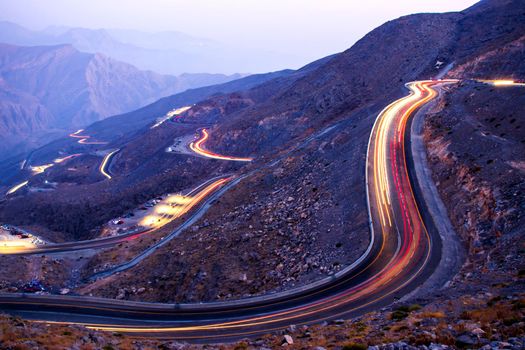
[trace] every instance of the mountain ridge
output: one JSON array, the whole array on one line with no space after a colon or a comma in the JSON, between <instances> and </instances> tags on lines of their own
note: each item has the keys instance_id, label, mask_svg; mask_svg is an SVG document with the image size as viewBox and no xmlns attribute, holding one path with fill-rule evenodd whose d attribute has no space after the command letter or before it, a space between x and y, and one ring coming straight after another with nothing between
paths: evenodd
<instances>
[{"instance_id":1,"label":"mountain ridge","mask_svg":"<svg viewBox=\"0 0 525 350\"><path fill-rule=\"evenodd\" d=\"M127 63L117 61L100 53L92 54L79 51L71 45L37 46L26 47L0 43L0 76L3 95L0 129L6 142L0 147L0 152L7 152L15 145L21 145L20 140L24 138L31 140L42 136L44 142L49 140L50 132L54 135L61 130L63 134L74 129L78 129L109 116L133 110L157 100L162 97L191 88L236 79L239 75L228 76L203 74L195 76L190 74L179 77L163 75L149 71L142 71ZM43 144L40 142L30 142L25 149ZM17 126L8 121L18 120Z\"/></svg>"},{"instance_id":2,"label":"mountain ridge","mask_svg":"<svg viewBox=\"0 0 525 350\"><path fill-rule=\"evenodd\" d=\"M118 60L129 63L143 70L151 70L164 74L178 75L186 73L198 74L203 72L228 74L272 71L292 66L296 66L297 58L290 54L286 54L254 48L238 48L233 44L226 44L200 38L196 38L176 32L165 32L151 33L120 29L92 29L76 27L51 28L47 30L31 30L12 22L0 21L0 41L16 45L38 45L71 44L81 51L93 53L99 52Z\"/></svg>"}]
</instances>

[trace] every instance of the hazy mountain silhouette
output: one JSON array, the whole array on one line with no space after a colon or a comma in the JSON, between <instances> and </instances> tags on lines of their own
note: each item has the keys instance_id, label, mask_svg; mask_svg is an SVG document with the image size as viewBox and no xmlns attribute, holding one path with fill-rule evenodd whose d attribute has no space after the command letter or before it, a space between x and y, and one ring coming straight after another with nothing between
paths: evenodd
<instances>
[{"instance_id":1,"label":"hazy mountain silhouette","mask_svg":"<svg viewBox=\"0 0 525 350\"><path fill-rule=\"evenodd\" d=\"M119 60L130 63L141 69L151 70L165 74L200 73L227 73L225 74L257 72L273 70L277 62L280 67L291 66L296 60L288 55L264 50L236 47L235 43L225 44L212 41L207 39L195 38L180 32L169 31L154 33L147 33L134 30L116 29L95 29L60 27L50 27L41 31L33 31L16 24L4 21L0 25L0 42L18 45L45 45L70 44L81 51L95 53L99 52Z\"/></svg>"},{"instance_id":2,"label":"hazy mountain silhouette","mask_svg":"<svg viewBox=\"0 0 525 350\"><path fill-rule=\"evenodd\" d=\"M79 128L110 116L136 109L165 96L192 88L228 81L240 77L237 75L232 76L201 74L186 74L179 77L158 74L150 71L142 71L129 64L117 61L101 54L93 54L80 52L70 45L23 47L4 44L0 44L0 134L4 141L0 147L0 153L7 152L14 146L27 148L74 128Z\"/></svg>"}]
</instances>

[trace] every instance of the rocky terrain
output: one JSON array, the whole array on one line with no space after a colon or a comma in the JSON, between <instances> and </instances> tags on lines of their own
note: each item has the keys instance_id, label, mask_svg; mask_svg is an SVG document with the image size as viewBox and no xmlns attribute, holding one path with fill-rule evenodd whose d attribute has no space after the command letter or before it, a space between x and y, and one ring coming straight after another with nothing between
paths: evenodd
<instances>
[{"instance_id":1,"label":"rocky terrain","mask_svg":"<svg viewBox=\"0 0 525 350\"><path fill-rule=\"evenodd\" d=\"M288 156L280 163L244 180L226 194L211 208L206 217L139 265L120 275L98 281L92 287L82 288L82 292L99 296L167 302L193 302L203 300L220 300L244 297L291 288L332 274L353 261L366 249L369 241L364 193L357 175L354 181L348 181L353 169L362 159L362 149L351 149L352 135L358 136L360 130L352 128L350 133L340 135L330 142L312 142L303 153ZM325 181L332 169L341 167L346 169L339 177L330 177L330 182ZM130 286L145 287L146 291L139 294L132 293ZM95 266L102 266L104 261L112 261L106 253ZM241 252L240 256L230 254L231 249ZM126 254L111 252L111 256ZM87 273L95 267L89 265ZM146 281L142 276L150 276Z\"/></svg>"},{"instance_id":2,"label":"rocky terrain","mask_svg":"<svg viewBox=\"0 0 525 350\"><path fill-rule=\"evenodd\" d=\"M96 237L100 224L159 194L184 190L218 174L235 173L248 176L221 197L193 226L127 271L90 283L87 279L96 272L130 259L181 224L177 220L151 236L83 257L75 267L75 276L60 271L71 269L73 257L57 257L57 267L40 275L52 293L66 287L73 293L121 299L173 302L191 302L234 299L292 288L329 275L354 261L368 245L368 234L364 174L368 135L379 110L407 92L401 88L406 81L428 78L450 63L448 76L463 80L443 93L426 115L424 138L433 179L466 252L466 264L443 288L410 296L385 309L346 321L340 320L313 326L292 326L284 332L232 344L204 347L223 349L252 349L286 347L293 349L442 349L451 348L522 349L525 331L523 308L525 268L523 239L525 175L524 100L523 87L498 87L471 79L524 78L525 7L522 1L486 0L460 13L414 15L391 21L371 32L349 50L294 72L262 82L247 89L210 96L197 103L176 122L152 129L147 125L112 141L123 149L113 163L115 178L109 183L92 178L60 187L55 193L23 193L0 204L0 219L23 225L35 223L65 239ZM251 164L241 164L165 153L174 138L188 135L205 126L210 130L209 148L220 153L256 158ZM52 328L76 335L62 340L80 347L201 348L177 343L132 340L120 335L103 335L77 327ZM6 318L4 331L14 340L19 332L31 332L44 326ZM20 281L14 281L0 271L4 292L19 287ZM49 179L63 179L64 171L57 167ZM49 214L65 213L57 219L50 219ZM66 227L63 222L79 224ZM43 345L54 340L42 339Z\"/></svg>"},{"instance_id":3,"label":"rocky terrain","mask_svg":"<svg viewBox=\"0 0 525 350\"><path fill-rule=\"evenodd\" d=\"M83 134L90 135L97 139L115 143L107 145L118 147L127 142L130 138L149 129L150 124L170 111L177 108L190 105L213 95L247 89L273 79L283 78L292 74L292 70L285 70L271 73L253 75L221 84L192 89L163 98L149 105L134 111L110 117L92 124L85 128ZM20 165L24 160L33 158L42 163L51 161L59 154L81 153L86 151L86 146L78 145L77 140L70 137L64 137L59 139L33 151L30 155L22 154L1 161L0 174L0 186L11 186L19 181L26 174L20 174ZM96 149L88 147L88 150Z\"/></svg>"},{"instance_id":4,"label":"rocky terrain","mask_svg":"<svg viewBox=\"0 0 525 350\"><path fill-rule=\"evenodd\" d=\"M520 196L523 190L523 170L517 165L521 160L523 118L519 118L523 105L521 89L509 87L500 88L473 82L466 82L448 91L426 118L426 138L430 162L438 189L449 210L450 216L468 251L468 261L458 276L442 290L419 299L399 302L394 306L347 321L338 320L320 325L292 327L277 334L239 342L229 345L208 346L204 348L231 349L246 349L275 348L284 344L291 349L315 348L320 349L443 349L451 348L519 349L523 347L525 326L523 319L524 295L522 294L525 278L521 244L524 210ZM65 334L80 334L81 336L61 337L61 342L115 347L197 349L201 346L167 342L132 340L117 334L107 335L72 327L54 326ZM150 300L152 291L158 288L162 295L179 284L170 281L184 281L183 276L160 276L144 290L138 287L133 290L119 290L120 298ZM42 326L4 317L4 340L17 339L16 334L33 334ZM214 221L205 221L186 236L184 240L209 241L219 240L221 247L231 241L208 232ZM197 271L188 271L202 277L192 287L196 290L192 295L181 293L182 300L207 297L202 286L208 279L206 264L201 262ZM287 201L296 202L297 216L306 213L300 194L289 201L288 192L285 196L274 194L273 201L277 208L286 208ZM235 243L239 248L257 236L249 234L258 222L250 222L249 216L239 218L248 233ZM180 248L173 246L155 262L182 254ZM274 175L287 177L291 161L273 170ZM252 284L252 279L242 276L224 286ZM42 336L37 340L49 346L56 340ZM312 185L304 184L298 192L313 189ZM244 263L258 258L249 255L241 259ZM173 262L183 270L184 264L177 257ZM272 210L272 217L280 216L281 210ZM252 212L248 203L243 214ZM499 156L494 158L484 147ZM125 279L133 278L132 274L126 274ZM239 214L233 211L231 218Z\"/></svg>"},{"instance_id":5,"label":"rocky terrain","mask_svg":"<svg viewBox=\"0 0 525 350\"><path fill-rule=\"evenodd\" d=\"M518 350L523 348L525 342L523 322L516 321L523 318L525 303L523 293L502 298L485 295L468 295L451 301L434 303L423 307L418 304L399 305L391 309L367 314L357 319L347 321L339 320L312 326L291 326L287 329L271 335L256 336L251 339L216 345L191 345L176 341L150 340L130 337L119 333L104 333L86 329L80 326L52 325L25 321L19 318L4 315L0 317L0 348L5 349L129 349L158 349L197 350L206 349L229 350L254 350L284 348L297 350L302 349L328 350L435 350L480 348L486 350L507 349Z\"/></svg>"},{"instance_id":6,"label":"rocky terrain","mask_svg":"<svg viewBox=\"0 0 525 350\"><path fill-rule=\"evenodd\" d=\"M458 278L462 281L457 287L468 291L501 288L513 290L523 289L523 282L519 277L525 264L522 241L524 232L525 209L522 198L525 188L525 172L523 168L524 141L522 129L525 121L521 116L525 110L522 90L516 87L498 87L477 83L465 83L447 93L438 111L428 116L426 127L426 137L429 159L440 194L448 208L449 216L457 232L465 243L468 251L468 259Z\"/></svg>"},{"instance_id":7,"label":"rocky terrain","mask_svg":"<svg viewBox=\"0 0 525 350\"><path fill-rule=\"evenodd\" d=\"M53 193L19 193L28 195L11 198L0 211L1 220L18 225L38 224L56 231L62 231L66 236L90 237L91 231L106 221L155 196L196 186L203 181L220 173L237 169L242 165L225 162L211 163L221 165L216 168L207 168L208 160L182 155L168 154L165 150L177 137L194 134L197 128L210 125L219 116L225 117L225 111L230 113L247 106L235 98L236 103L230 103L229 95L216 98L210 101L216 107L205 109L211 112L199 118L193 118L186 123L165 123L162 127L150 129L155 120L173 109L220 92L229 92L233 89L253 87L271 80L273 84L263 89L258 95L267 94L277 84L296 80L326 60L321 60L293 73L286 71L248 77L221 85L192 90L166 98L134 112L112 117L86 128L83 133L99 140L110 141L107 145L80 146L76 140L70 137L58 140L35 151L30 158L43 163L52 161L59 154L85 153L71 162L83 167L89 176L72 178L67 166L57 166L41 176L33 177L34 181L41 184L44 180L57 181L62 185L60 190ZM110 149L121 148L112 167L117 175L110 187L97 172L98 163L93 153L102 149ZM21 159L16 158L5 162L5 192L12 185L26 178L27 174L19 170ZM66 227L67 222L77 222L79 217L83 224L73 229ZM86 215L86 206L89 202L89 207L97 211L97 215ZM56 219L52 213L65 213L70 219ZM228 104L225 110L218 102ZM31 196L30 204L25 200ZM113 196L108 196L109 190Z\"/></svg>"}]
</instances>

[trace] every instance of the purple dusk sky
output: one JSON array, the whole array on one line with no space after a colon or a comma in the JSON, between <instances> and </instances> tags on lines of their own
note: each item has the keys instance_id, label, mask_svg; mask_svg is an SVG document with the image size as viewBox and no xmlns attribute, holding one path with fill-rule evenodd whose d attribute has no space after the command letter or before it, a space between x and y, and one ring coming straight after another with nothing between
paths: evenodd
<instances>
[{"instance_id":1,"label":"purple dusk sky","mask_svg":"<svg viewBox=\"0 0 525 350\"><path fill-rule=\"evenodd\" d=\"M51 25L96 28L116 28L135 29L143 31L159 31L172 30L241 47L261 48L297 57L297 67L313 60L348 48L357 40L372 29L388 20L412 13L458 11L470 6L476 2L472 0L444 0L438 1L402 0L398 1L386 0L369 0L365 1L343 0L187 0L149 0L145 1L133 0L92 0L88 1L68 0L0 0L0 19L14 22L33 29L41 29Z\"/></svg>"}]
</instances>

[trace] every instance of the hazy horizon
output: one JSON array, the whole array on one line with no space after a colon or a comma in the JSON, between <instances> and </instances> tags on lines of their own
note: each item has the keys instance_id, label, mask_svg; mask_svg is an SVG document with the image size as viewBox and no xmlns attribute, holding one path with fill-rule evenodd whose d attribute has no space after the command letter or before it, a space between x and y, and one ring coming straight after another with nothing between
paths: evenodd
<instances>
[{"instance_id":1,"label":"hazy horizon","mask_svg":"<svg viewBox=\"0 0 525 350\"><path fill-rule=\"evenodd\" d=\"M405 15L422 12L444 12L461 10L477 2L472 0L448 0L437 2L402 1L394 3L384 0L371 0L364 3L339 0L332 1L328 7L325 2L318 0L289 0L284 2L275 0L261 2L228 0L217 2L210 0L198 0L190 2L165 0L137 1L111 1L95 0L88 3L63 0L52 0L44 2L33 0L20 0L15 3L0 0L1 15L0 20L13 22L33 30L41 30L50 26L80 27L94 29L129 29L152 33L166 31L176 31L195 37L226 44L239 49L257 49L282 55L282 62L269 62L252 73L289 68L298 68L312 61L347 49L369 31L387 21Z\"/></svg>"}]
</instances>

